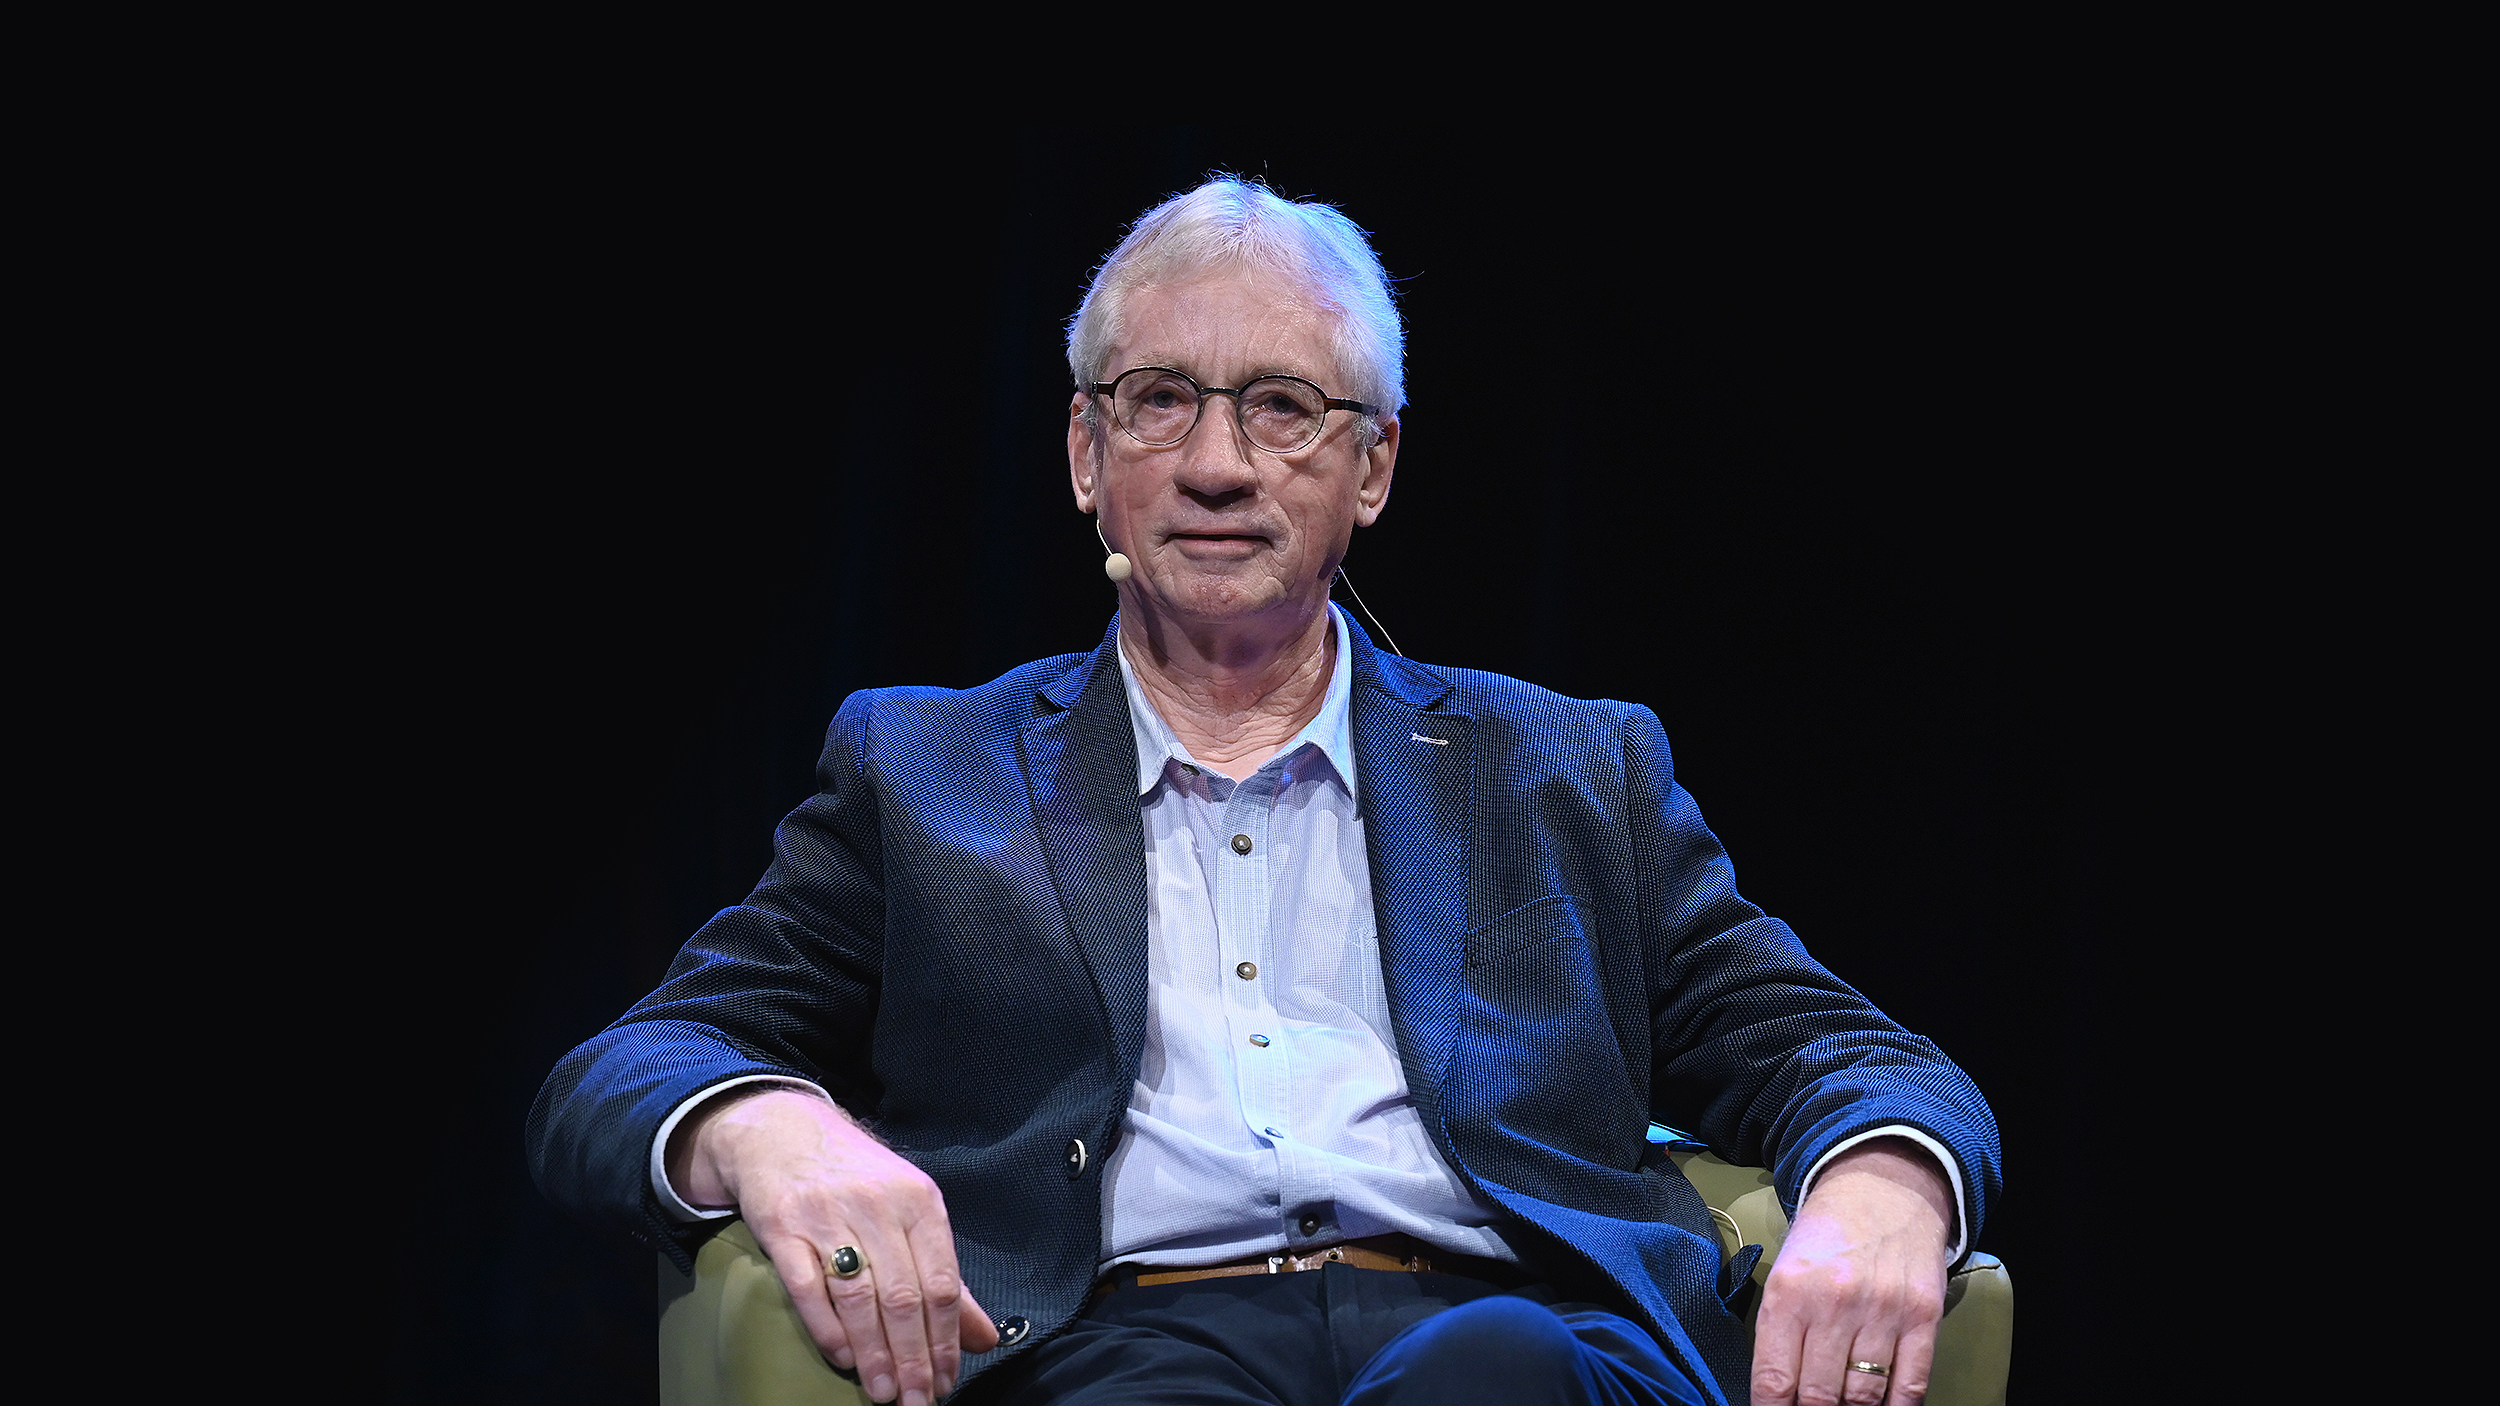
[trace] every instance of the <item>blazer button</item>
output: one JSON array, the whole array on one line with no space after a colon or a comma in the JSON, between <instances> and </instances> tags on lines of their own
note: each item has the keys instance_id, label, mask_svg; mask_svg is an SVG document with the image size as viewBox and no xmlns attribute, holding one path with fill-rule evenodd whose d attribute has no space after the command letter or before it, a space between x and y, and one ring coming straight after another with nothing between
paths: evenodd
<instances>
[{"instance_id":1,"label":"blazer button","mask_svg":"<svg viewBox=\"0 0 2500 1406\"><path fill-rule=\"evenodd\" d=\"M1253 847L1253 842L1247 834L1235 834L1230 842L1232 848L1237 854L1246 855L1250 853Z\"/></svg>"},{"instance_id":2,"label":"blazer button","mask_svg":"<svg viewBox=\"0 0 2500 1406\"><path fill-rule=\"evenodd\" d=\"M1068 1178L1075 1179L1082 1174L1087 1163L1088 1155L1085 1145L1081 1140L1073 1139L1068 1144L1065 1156L1065 1162Z\"/></svg>"},{"instance_id":3,"label":"blazer button","mask_svg":"<svg viewBox=\"0 0 2500 1406\"><path fill-rule=\"evenodd\" d=\"M1000 1346L1012 1346L1020 1342L1029 1333L1030 1324L1024 1316L1011 1316L997 1321L995 1325L1000 1333Z\"/></svg>"}]
</instances>

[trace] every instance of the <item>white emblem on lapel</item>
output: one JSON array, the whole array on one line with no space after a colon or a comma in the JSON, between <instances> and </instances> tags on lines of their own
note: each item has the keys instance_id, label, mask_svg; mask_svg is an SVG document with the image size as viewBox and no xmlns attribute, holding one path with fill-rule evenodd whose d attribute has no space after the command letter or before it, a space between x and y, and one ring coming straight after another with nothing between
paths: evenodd
<instances>
[{"instance_id":1,"label":"white emblem on lapel","mask_svg":"<svg viewBox=\"0 0 2500 1406\"><path fill-rule=\"evenodd\" d=\"M1410 733L1412 740L1438 746L1449 746L1449 739L1444 738L1426 737L1418 733Z\"/></svg>"}]
</instances>

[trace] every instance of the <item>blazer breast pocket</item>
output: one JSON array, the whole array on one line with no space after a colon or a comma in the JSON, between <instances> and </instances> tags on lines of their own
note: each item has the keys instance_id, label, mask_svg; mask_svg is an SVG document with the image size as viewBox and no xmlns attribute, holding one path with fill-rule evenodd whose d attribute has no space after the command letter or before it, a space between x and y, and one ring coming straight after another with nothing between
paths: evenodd
<instances>
[{"instance_id":1,"label":"blazer breast pocket","mask_svg":"<svg viewBox=\"0 0 2500 1406\"><path fill-rule=\"evenodd\" d=\"M1592 931L1594 914L1576 896L1552 895L1523 905L1468 933L1457 1045L1443 1104L1466 1124L1503 1131L1509 1155L1486 1143L1484 1150L1496 1160L1477 1170L1516 1188L1540 1184L1528 1168L1556 1152L1585 1165L1628 1171L1639 1164L1646 1127L1643 1104L1610 1021ZM1534 1151L1528 1163L1510 1160Z\"/></svg>"},{"instance_id":2,"label":"blazer breast pocket","mask_svg":"<svg viewBox=\"0 0 2500 1406\"><path fill-rule=\"evenodd\" d=\"M1518 907L1467 934L1465 963L1472 969L1498 962L1514 953L1563 942L1585 944L1580 900L1570 895L1549 895Z\"/></svg>"}]
</instances>

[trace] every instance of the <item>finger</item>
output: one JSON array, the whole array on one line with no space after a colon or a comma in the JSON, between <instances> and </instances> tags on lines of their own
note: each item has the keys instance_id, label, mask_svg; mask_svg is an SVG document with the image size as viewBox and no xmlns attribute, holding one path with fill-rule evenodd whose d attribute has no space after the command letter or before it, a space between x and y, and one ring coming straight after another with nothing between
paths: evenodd
<instances>
[{"instance_id":1,"label":"finger","mask_svg":"<svg viewBox=\"0 0 2500 1406\"><path fill-rule=\"evenodd\" d=\"M959 1341L962 1349L977 1353L990 1351L997 1347L1000 1339L999 1330L987 1310L978 1303L968 1285L963 1289L963 1304L959 1317L960 1328Z\"/></svg>"},{"instance_id":2,"label":"finger","mask_svg":"<svg viewBox=\"0 0 2500 1406\"><path fill-rule=\"evenodd\" d=\"M1804 1337L1803 1325L1789 1298L1775 1282L1762 1303L1756 1322L1756 1340L1751 1377L1751 1406L1792 1406L1796 1399L1799 1363Z\"/></svg>"},{"instance_id":3,"label":"finger","mask_svg":"<svg viewBox=\"0 0 2500 1406\"><path fill-rule=\"evenodd\" d=\"M757 1239L789 1294L802 1323L827 1360L848 1371L856 1363L848 1334L824 1291L825 1274L822 1259L815 1247L803 1238L768 1234L756 1229Z\"/></svg>"},{"instance_id":4,"label":"finger","mask_svg":"<svg viewBox=\"0 0 2500 1406\"><path fill-rule=\"evenodd\" d=\"M1935 1343L1939 1325L1936 1319L1928 1318L1910 1325L1899 1337L1893 1362L1889 1406L1917 1406L1925 1399L1929 1389Z\"/></svg>"},{"instance_id":5,"label":"finger","mask_svg":"<svg viewBox=\"0 0 2500 1406\"><path fill-rule=\"evenodd\" d=\"M1842 1400L1852 1406L1874 1406L1885 1401L1891 1379L1888 1373L1895 1368L1898 1355L1896 1333L1888 1323L1871 1321L1862 1325L1848 1347L1842 1367ZM1855 1365L1861 1361L1885 1369L1883 1373L1858 1370Z\"/></svg>"},{"instance_id":6,"label":"finger","mask_svg":"<svg viewBox=\"0 0 2500 1406\"><path fill-rule=\"evenodd\" d=\"M940 1205L913 1222L908 1233L924 1296L924 1330L930 1353L933 1391L938 1396L951 1391L959 1373L961 1352L959 1319L962 1310L963 1290L949 1221Z\"/></svg>"},{"instance_id":7,"label":"finger","mask_svg":"<svg viewBox=\"0 0 2500 1406\"><path fill-rule=\"evenodd\" d=\"M1853 1315L1838 1313L1827 1307L1806 1330L1798 1367L1797 1400L1800 1406L1828 1406L1850 1398L1844 1397L1850 1350L1860 1328Z\"/></svg>"},{"instance_id":8,"label":"finger","mask_svg":"<svg viewBox=\"0 0 2500 1406\"><path fill-rule=\"evenodd\" d=\"M872 1303L889 1357L888 1375L873 1377L864 1365L861 1377L873 1401L903 1401L908 1406L925 1406L933 1398L934 1378L925 1315L927 1292L907 1235L900 1226L888 1223L864 1229L861 1250L870 1267L859 1277L873 1281Z\"/></svg>"},{"instance_id":9,"label":"finger","mask_svg":"<svg viewBox=\"0 0 2500 1406\"><path fill-rule=\"evenodd\" d=\"M884 1318L878 1300L878 1280L884 1268L866 1236L852 1232L850 1238L835 1242L859 1250L863 1260L861 1272L847 1278L818 1269L826 1294L840 1322L856 1360L851 1365L871 1401L884 1402L895 1400L895 1353L886 1335Z\"/></svg>"}]
</instances>

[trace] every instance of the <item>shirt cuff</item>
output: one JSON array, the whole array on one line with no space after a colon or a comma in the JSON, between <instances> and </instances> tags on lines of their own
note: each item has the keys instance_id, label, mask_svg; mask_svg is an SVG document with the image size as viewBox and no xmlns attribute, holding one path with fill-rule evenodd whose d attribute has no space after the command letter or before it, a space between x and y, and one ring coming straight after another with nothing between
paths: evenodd
<instances>
[{"instance_id":1,"label":"shirt cuff","mask_svg":"<svg viewBox=\"0 0 2500 1406\"><path fill-rule=\"evenodd\" d=\"M1969 1224L1963 1179L1958 1157L1933 1137L1918 1129L1904 1125L1891 1125L1870 1130L1848 1138L1825 1153L1808 1172L1800 1187L1797 1204L1802 1208L1817 1178L1836 1156L1860 1144L1877 1138L1892 1137L1905 1138L1924 1148L1943 1167L1951 1184L1955 1209L1951 1248L1946 1258L1947 1266L1959 1263L1967 1250L1967 1228Z\"/></svg>"},{"instance_id":2,"label":"shirt cuff","mask_svg":"<svg viewBox=\"0 0 2500 1406\"><path fill-rule=\"evenodd\" d=\"M766 1082L807 1090L832 1102L826 1091L812 1082L783 1075L757 1074L731 1079L703 1088L680 1103L661 1124L650 1147L649 1180L662 1209L674 1220L685 1223L728 1218L737 1214L735 1208L704 1210L689 1205L668 1181L665 1167L666 1151L673 1132L690 1111L728 1089L742 1085Z\"/></svg>"}]
</instances>

